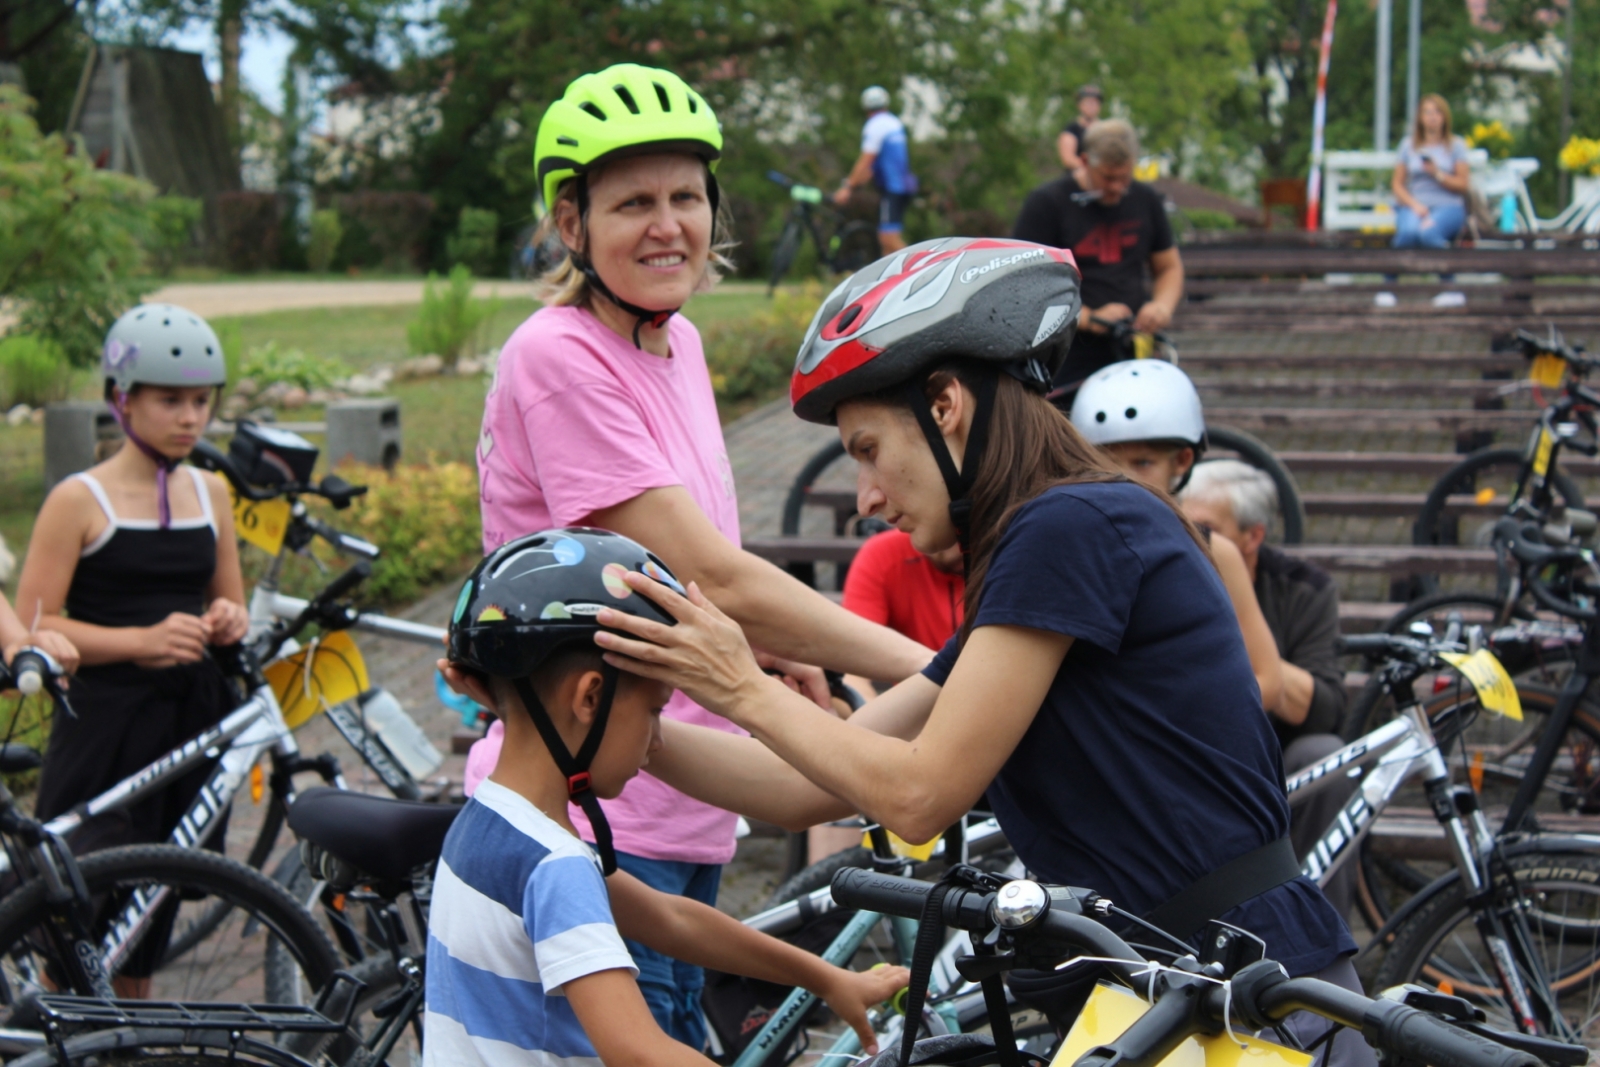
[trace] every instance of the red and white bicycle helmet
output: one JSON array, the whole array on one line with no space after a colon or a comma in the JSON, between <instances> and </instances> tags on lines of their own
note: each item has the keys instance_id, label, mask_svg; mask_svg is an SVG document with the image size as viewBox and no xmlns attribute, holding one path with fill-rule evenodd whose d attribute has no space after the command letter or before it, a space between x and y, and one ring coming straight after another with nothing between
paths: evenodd
<instances>
[{"instance_id":1,"label":"red and white bicycle helmet","mask_svg":"<svg viewBox=\"0 0 1600 1067\"><path fill-rule=\"evenodd\" d=\"M841 283L821 306L801 344L790 389L794 412L806 421L833 424L839 402L903 385L951 496L950 514L964 547L968 542L971 489L985 446L999 372L1007 373L1043 394L1074 335L1081 303L1079 271L1070 252L1029 242L986 238L946 238L916 244L873 263ZM921 391L926 374L955 359L992 365L997 373L982 379L963 461L958 471Z\"/></svg>"},{"instance_id":2,"label":"red and white bicycle helmet","mask_svg":"<svg viewBox=\"0 0 1600 1067\"><path fill-rule=\"evenodd\" d=\"M1021 378L1031 360L1052 373L1073 338L1080 306L1079 273L1069 251L1023 241L986 238L945 238L919 243L876 261L844 280L824 301L801 343L791 384L791 400L795 413L807 421L833 424L835 407L842 401L903 383L948 361L961 358L1007 365Z\"/></svg>"}]
</instances>

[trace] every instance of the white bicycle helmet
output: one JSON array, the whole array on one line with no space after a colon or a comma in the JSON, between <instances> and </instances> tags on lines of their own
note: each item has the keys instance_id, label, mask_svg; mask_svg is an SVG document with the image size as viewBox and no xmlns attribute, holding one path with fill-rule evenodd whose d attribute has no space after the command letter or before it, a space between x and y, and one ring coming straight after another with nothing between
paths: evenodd
<instances>
[{"instance_id":1,"label":"white bicycle helmet","mask_svg":"<svg viewBox=\"0 0 1600 1067\"><path fill-rule=\"evenodd\" d=\"M890 105L891 100L888 90L881 86L873 85L863 90L860 100L862 109L869 111L887 109Z\"/></svg>"},{"instance_id":2,"label":"white bicycle helmet","mask_svg":"<svg viewBox=\"0 0 1600 1067\"><path fill-rule=\"evenodd\" d=\"M1177 441L1195 448L1198 454L1206 448L1206 432L1202 404L1193 383L1181 369L1162 360L1128 360L1105 367L1088 378L1074 398L1070 419L1087 440L1098 446L1141 441Z\"/></svg>"}]
</instances>

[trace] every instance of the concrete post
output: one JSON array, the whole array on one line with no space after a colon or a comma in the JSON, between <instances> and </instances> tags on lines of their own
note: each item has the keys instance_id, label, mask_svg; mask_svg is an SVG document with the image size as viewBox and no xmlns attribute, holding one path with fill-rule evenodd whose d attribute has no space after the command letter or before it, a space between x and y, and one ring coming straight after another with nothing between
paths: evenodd
<instances>
[{"instance_id":1,"label":"concrete post","mask_svg":"<svg viewBox=\"0 0 1600 1067\"><path fill-rule=\"evenodd\" d=\"M44 428L45 482L47 490L65 478L94 465L96 448L100 441L120 439L121 432L113 416L104 403L96 401L73 401L50 404L46 407Z\"/></svg>"},{"instance_id":2,"label":"concrete post","mask_svg":"<svg viewBox=\"0 0 1600 1067\"><path fill-rule=\"evenodd\" d=\"M325 441L326 468L330 470L348 460L392 470L401 457L402 437L399 402L392 398L373 398L329 402L326 411L327 425Z\"/></svg>"}]
</instances>

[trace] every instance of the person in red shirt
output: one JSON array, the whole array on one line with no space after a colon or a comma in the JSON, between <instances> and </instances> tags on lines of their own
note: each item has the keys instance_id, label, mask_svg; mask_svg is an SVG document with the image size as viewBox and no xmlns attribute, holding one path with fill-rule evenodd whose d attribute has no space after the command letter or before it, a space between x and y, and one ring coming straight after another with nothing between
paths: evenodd
<instances>
[{"instance_id":1,"label":"person in red shirt","mask_svg":"<svg viewBox=\"0 0 1600 1067\"><path fill-rule=\"evenodd\" d=\"M889 528L866 539L850 565L844 585L843 606L853 613L904 635L929 648L939 650L960 627L963 616L964 579L960 543L927 556L913 548L909 534ZM814 863L827 856L860 843L860 829L821 824L808 830L808 860ZM869 699L879 688L873 681L849 675L846 681Z\"/></svg>"},{"instance_id":2,"label":"person in red shirt","mask_svg":"<svg viewBox=\"0 0 1600 1067\"><path fill-rule=\"evenodd\" d=\"M848 571L842 601L847 610L916 640L931 649L940 650L961 625L964 584L959 544L928 557L913 548L910 536L894 528L873 536L862 545Z\"/></svg>"}]
</instances>

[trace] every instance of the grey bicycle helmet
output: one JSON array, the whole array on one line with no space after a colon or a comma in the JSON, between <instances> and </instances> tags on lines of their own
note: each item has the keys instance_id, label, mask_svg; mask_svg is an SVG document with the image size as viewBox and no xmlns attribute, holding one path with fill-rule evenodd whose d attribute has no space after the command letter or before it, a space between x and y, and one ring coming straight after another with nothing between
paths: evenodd
<instances>
[{"instance_id":1,"label":"grey bicycle helmet","mask_svg":"<svg viewBox=\"0 0 1600 1067\"><path fill-rule=\"evenodd\" d=\"M963 545L967 545L971 487L984 452L998 374L1004 372L1043 394L1073 337L1081 304L1080 275L1070 251L1024 241L983 238L946 238L919 243L876 261L839 284L819 309L802 341L791 383L791 400L795 414L808 421L833 424L839 402L905 385L908 401L939 465L951 499L951 517ZM958 470L934 422L921 386L928 372L955 360L990 366L996 372L982 379L963 463Z\"/></svg>"},{"instance_id":2,"label":"grey bicycle helmet","mask_svg":"<svg viewBox=\"0 0 1600 1067\"><path fill-rule=\"evenodd\" d=\"M103 347L102 369L105 380L104 397L125 436L156 465L159 529L169 529L171 520L168 475L182 460L164 455L141 438L130 425L125 408L127 396L135 385L221 388L226 382L226 368L222 347L214 331L202 318L172 304L143 304L128 311L111 326Z\"/></svg>"},{"instance_id":3,"label":"grey bicycle helmet","mask_svg":"<svg viewBox=\"0 0 1600 1067\"><path fill-rule=\"evenodd\" d=\"M221 344L213 330L202 318L182 308L166 304L142 304L122 315L108 332L102 354L102 368L107 382L125 394L138 384L174 387L220 386L226 383L226 368Z\"/></svg>"},{"instance_id":4,"label":"grey bicycle helmet","mask_svg":"<svg viewBox=\"0 0 1600 1067\"><path fill-rule=\"evenodd\" d=\"M868 87L862 91L860 99L862 110L872 111L886 109L890 106L891 99L888 90L882 86L874 85Z\"/></svg>"}]
</instances>

